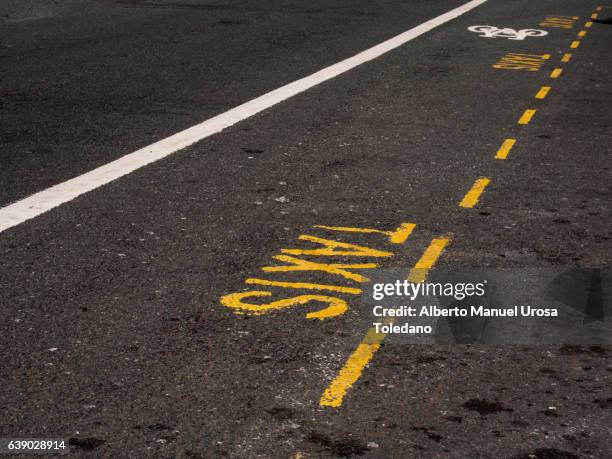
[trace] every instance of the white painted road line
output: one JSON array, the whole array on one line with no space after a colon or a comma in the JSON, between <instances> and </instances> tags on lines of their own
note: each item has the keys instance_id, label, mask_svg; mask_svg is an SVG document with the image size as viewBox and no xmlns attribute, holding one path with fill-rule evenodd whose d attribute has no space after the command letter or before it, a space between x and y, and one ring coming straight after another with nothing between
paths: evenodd
<instances>
[{"instance_id":1,"label":"white painted road line","mask_svg":"<svg viewBox=\"0 0 612 459\"><path fill-rule=\"evenodd\" d=\"M0 232L31 219L75 198L189 146L304 91L378 57L451 20L456 18L486 2L488 0L473 0L463 5L443 14L345 60L332 65L308 76L288 84L178 133L122 157L96 169L37 193L0 209Z\"/></svg>"}]
</instances>

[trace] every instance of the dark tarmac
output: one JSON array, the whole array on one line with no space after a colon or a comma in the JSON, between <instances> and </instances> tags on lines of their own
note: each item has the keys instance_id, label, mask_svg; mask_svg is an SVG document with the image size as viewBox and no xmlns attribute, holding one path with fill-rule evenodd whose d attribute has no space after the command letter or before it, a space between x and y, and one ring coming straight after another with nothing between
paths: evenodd
<instances>
[{"instance_id":1,"label":"dark tarmac","mask_svg":"<svg viewBox=\"0 0 612 459\"><path fill-rule=\"evenodd\" d=\"M0 233L0 383L0 437L70 438L70 454L77 457L306 458L349 456L380 458L612 458L612 346L518 346L452 345L413 346L384 341L338 407L320 405L321 396L367 333L352 294L249 284L246 279L359 287L359 282L322 271L284 271L262 268L291 264L274 256L299 257L292 251L322 247L300 235L336 240L394 254L374 261L381 267L411 269L434 238L449 238L436 266L447 268L610 267L612 260L611 194L612 47L611 6L574 0L491 0L379 57L167 157ZM8 1L0 5L0 208L132 152L375 45L463 4L448 0L297 2L121 0ZM306 294L338 298L350 306L346 313L323 320L305 317L328 306L314 301L252 316L227 307L227 294L264 290L272 297L242 299L259 305ZM481 37L467 28L476 25L545 30L549 34L517 40ZM534 71L494 67L509 53L546 56ZM394 245L384 233L343 232L329 227L394 230L404 222L416 225L405 243ZM473 208L458 205L480 176L491 180ZM506 138L517 139L505 160L494 159ZM569 28L539 25L552 17L567 17ZM372 259L337 256L335 263L372 263ZM526 109L537 110L528 124L518 124ZM543 100L535 97L543 86L552 88Z\"/></svg>"}]
</instances>

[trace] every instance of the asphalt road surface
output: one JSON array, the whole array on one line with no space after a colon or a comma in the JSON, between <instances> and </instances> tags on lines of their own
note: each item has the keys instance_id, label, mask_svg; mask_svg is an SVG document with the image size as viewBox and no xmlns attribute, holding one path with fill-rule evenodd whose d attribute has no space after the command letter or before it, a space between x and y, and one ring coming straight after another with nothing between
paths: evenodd
<instances>
[{"instance_id":1,"label":"asphalt road surface","mask_svg":"<svg viewBox=\"0 0 612 459\"><path fill-rule=\"evenodd\" d=\"M71 455L88 457L299 458L358 456L381 458L612 458L612 347L604 346L407 345L368 338L356 304L368 268L438 268L611 267L612 4L573 0L487 0L280 1L224 0L5 0L0 6L0 388L0 438L65 438ZM401 34L402 42L335 74L319 72ZM228 123L208 133L208 124L190 131L187 145L162 142L218 115ZM367 250L379 252L375 262L346 253L330 262L324 251ZM227 111L281 88L284 100L258 99L256 110ZM476 25L515 29L492 38L467 29ZM291 92L286 85L312 74L314 84ZM544 30L547 35L518 35L524 29ZM157 151L160 160L142 160Z\"/></svg>"}]
</instances>

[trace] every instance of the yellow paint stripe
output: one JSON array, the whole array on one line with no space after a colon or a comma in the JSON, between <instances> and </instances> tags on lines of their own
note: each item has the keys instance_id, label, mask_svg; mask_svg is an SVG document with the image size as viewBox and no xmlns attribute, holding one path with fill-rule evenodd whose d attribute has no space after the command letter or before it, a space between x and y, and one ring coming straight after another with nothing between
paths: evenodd
<instances>
[{"instance_id":1,"label":"yellow paint stripe","mask_svg":"<svg viewBox=\"0 0 612 459\"><path fill-rule=\"evenodd\" d=\"M551 72L550 77L553 78L557 78L561 75L562 71L562 69L560 68L556 68Z\"/></svg>"},{"instance_id":2,"label":"yellow paint stripe","mask_svg":"<svg viewBox=\"0 0 612 459\"><path fill-rule=\"evenodd\" d=\"M545 86L543 86L538 92L535 97L538 99L544 99L550 91L551 87Z\"/></svg>"},{"instance_id":3,"label":"yellow paint stripe","mask_svg":"<svg viewBox=\"0 0 612 459\"><path fill-rule=\"evenodd\" d=\"M329 386L324 392L320 400L320 405L335 408L341 406L344 397L346 393L359 378L366 366L373 357L375 352L380 348L380 342L370 344L360 343L356 350L351 355L339 373Z\"/></svg>"},{"instance_id":4,"label":"yellow paint stripe","mask_svg":"<svg viewBox=\"0 0 612 459\"><path fill-rule=\"evenodd\" d=\"M404 243L413 231L417 224L407 223L403 223L398 229L391 234L390 238L390 242L396 244L400 244Z\"/></svg>"},{"instance_id":5,"label":"yellow paint stripe","mask_svg":"<svg viewBox=\"0 0 612 459\"><path fill-rule=\"evenodd\" d=\"M361 376L365 368L371 360L385 338L387 336L382 333L376 333L375 328L370 328L362 341L348 359L336 377L325 390L320 400L320 405L328 407L336 408L341 406L345 396L348 391ZM416 270L426 276L427 271L433 267L441 254L450 241L450 236L433 239L429 246L409 274L409 280ZM423 275L419 273L419 278Z\"/></svg>"},{"instance_id":6,"label":"yellow paint stripe","mask_svg":"<svg viewBox=\"0 0 612 459\"><path fill-rule=\"evenodd\" d=\"M518 122L519 124L524 125L528 124L529 123L536 112L536 110L534 109L527 109L521 117Z\"/></svg>"},{"instance_id":7,"label":"yellow paint stripe","mask_svg":"<svg viewBox=\"0 0 612 459\"><path fill-rule=\"evenodd\" d=\"M571 53L568 53L564 54L561 60L561 62L567 63L568 62L569 62L572 56L572 54Z\"/></svg>"},{"instance_id":8,"label":"yellow paint stripe","mask_svg":"<svg viewBox=\"0 0 612 459\"><path fill-rule=\"evenodd\" d=\"M514 145L516 143L516 139L510 138L504 141L497 153L495 157L496 159L505 160L507 157L511 149Z\"/></svg>"},{"instance_id":9,"label":"yellow paint stripe","mask_svg":"<svg viewBox=\"0 0 612 459\"><path fill-rule=\"evenodd\" d=\"M587 31L583 30L582 30L578 33L578 37L584 37L587 33Z\"/></svg>"},{"instance_id":10,"label":"yellow paint stripe","mask_svg":"<svg viewBox=\"0 0 612 459\"><path fill-rule=\"evenodd\" d=\"M589 21L585 23L584 26L584 27L589 28L592 26L593 22Z\"/></svg>"},{"instance_id":11,"label":"yellow paint stripe","mask_svg":"<svg viewBox=\"0 0 612 459\"><path fill-rule=\"evenodd\" d=\"M388 235L391 243L398 244L404 243L410 235L416 226L416 224L410 223L402 223L399 228L393 231L386 231L368 228L344 227L329 226L323 225L314 225L314 228L316 228L333 231L360 233L376 233Z\"/></svg>"},{"instance_id":12,"label":"yellow paint stripe","mask_svg":"<svg viewBox=\"0 0 612 459\"><path fill-rule=\"evenodd\" d=\"M591 19L596 19L598 18L598 14L596 13L595 13L591 15Z\"/></svg>"},{"instance_id":13,"label":"yellow paint stripe","mask_svg":"<svg viewBox=\"0 0 612 459\"><path fill-rule=\"evenodd\" d=\"M580 41L576 41L578 40L571 42L570 48L575 49L579 47L580 45Z\"/></svg>"},{"instance_id":14,"label":"yellow paint stripe","mask_svg":"<svg viewBox=\"0 0 612 459\"><path fill-rule=\"evenodd\" d=\"M247 278L245 283L253 285L259 285L272 286L286 288L333 291L336 292L358 295L362 293L362 290L358 288L331 285L295 282L289 282L277 281L255 278Z\"/></svg>"},{"instance_id":15,"label":"yellow paint stripe","mask_svg":"<svg viewBox=\"0 0 612 459\"><path fill-rule=\"evenodd\" d=\"M596 9L596 11L601 11L603 7L602 6L598 6Z\"/></svg>"},{"instance_id":16,"label":"yellow paint stripe","mask_svg":"<svg viewBox=\"0 0 612 459\"><path fill-rule=\"evenodd\" d=\"M481 195L486 187L490 182L490 178L482 177L477 179L471 189L467 193L462 200L459 205L464 208L473 208L478 202Z\"/></svg>"},{"instance_id":17,"label":"yellow paint stripe","mask_svg":"<svg viewBox=\"0 0 612 459\"><path fill-rule=\"evenodd\" d=\"M321 225L315 225L312 227L316 228L328 230L333 231L345 232L366 233L379 233L388 234L389 232L377 229L366 228L346 227L333 226Z\"/></svg>"},{"instance_id":18,"label":"yellow paint stripe","mask_svg":"<svg viewBox=\"0 0 612 459\"><path fill-rule=\"evenodd\" d=\"M433 239L428 247L419 260L411 270L408 276L408 280L411 282L416 283L424 282L430 269L434 266L440 256L446 247L450 242L450 236L445 236L445 237Z\"/></svg>"}]
</instances>

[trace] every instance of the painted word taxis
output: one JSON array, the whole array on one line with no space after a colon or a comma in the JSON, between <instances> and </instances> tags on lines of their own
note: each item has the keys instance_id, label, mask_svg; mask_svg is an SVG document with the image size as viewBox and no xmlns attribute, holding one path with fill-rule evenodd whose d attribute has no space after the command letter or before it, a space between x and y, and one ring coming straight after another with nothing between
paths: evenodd
<instances>
[{"instance_id":1,"label":"painted word taxis","mask_svg":"<svg viewBox=\"0 0 612 459\"><path fill-rule=\"evenodd\" d=\"M227 294L220 299L222 304L240 314L261 315L288 308L313 304L324 304L323 308L306 314L307 319L324 319L344 314L349 307L344 295L360 295L362 291L359 284L371 281L363 272L379 267L382 260L392 257L394 253L388 250L311 235L302 234L297 238L308 247L280 249L280 253L271 258L283 264L261 267L263 273L321 273L333 280L326 284L254 277L246 278L245 284L258 287L251 290ZM382 236L387 244L403 244L417 225L410 223L402 223L398 228L390 231L368 228L342 227L315 225L316 230L334 233L363 233ZM355 258L355 262L336 262L340 256L343 260ZM294 295L295 289L309 292L306 294ZM280 291L281 298L270 301L271 297L277 298ZM341 294L331 297L330 293ZM338 280L342 283L347 285L338 285Z\"/></svg>"}]
</instances>

